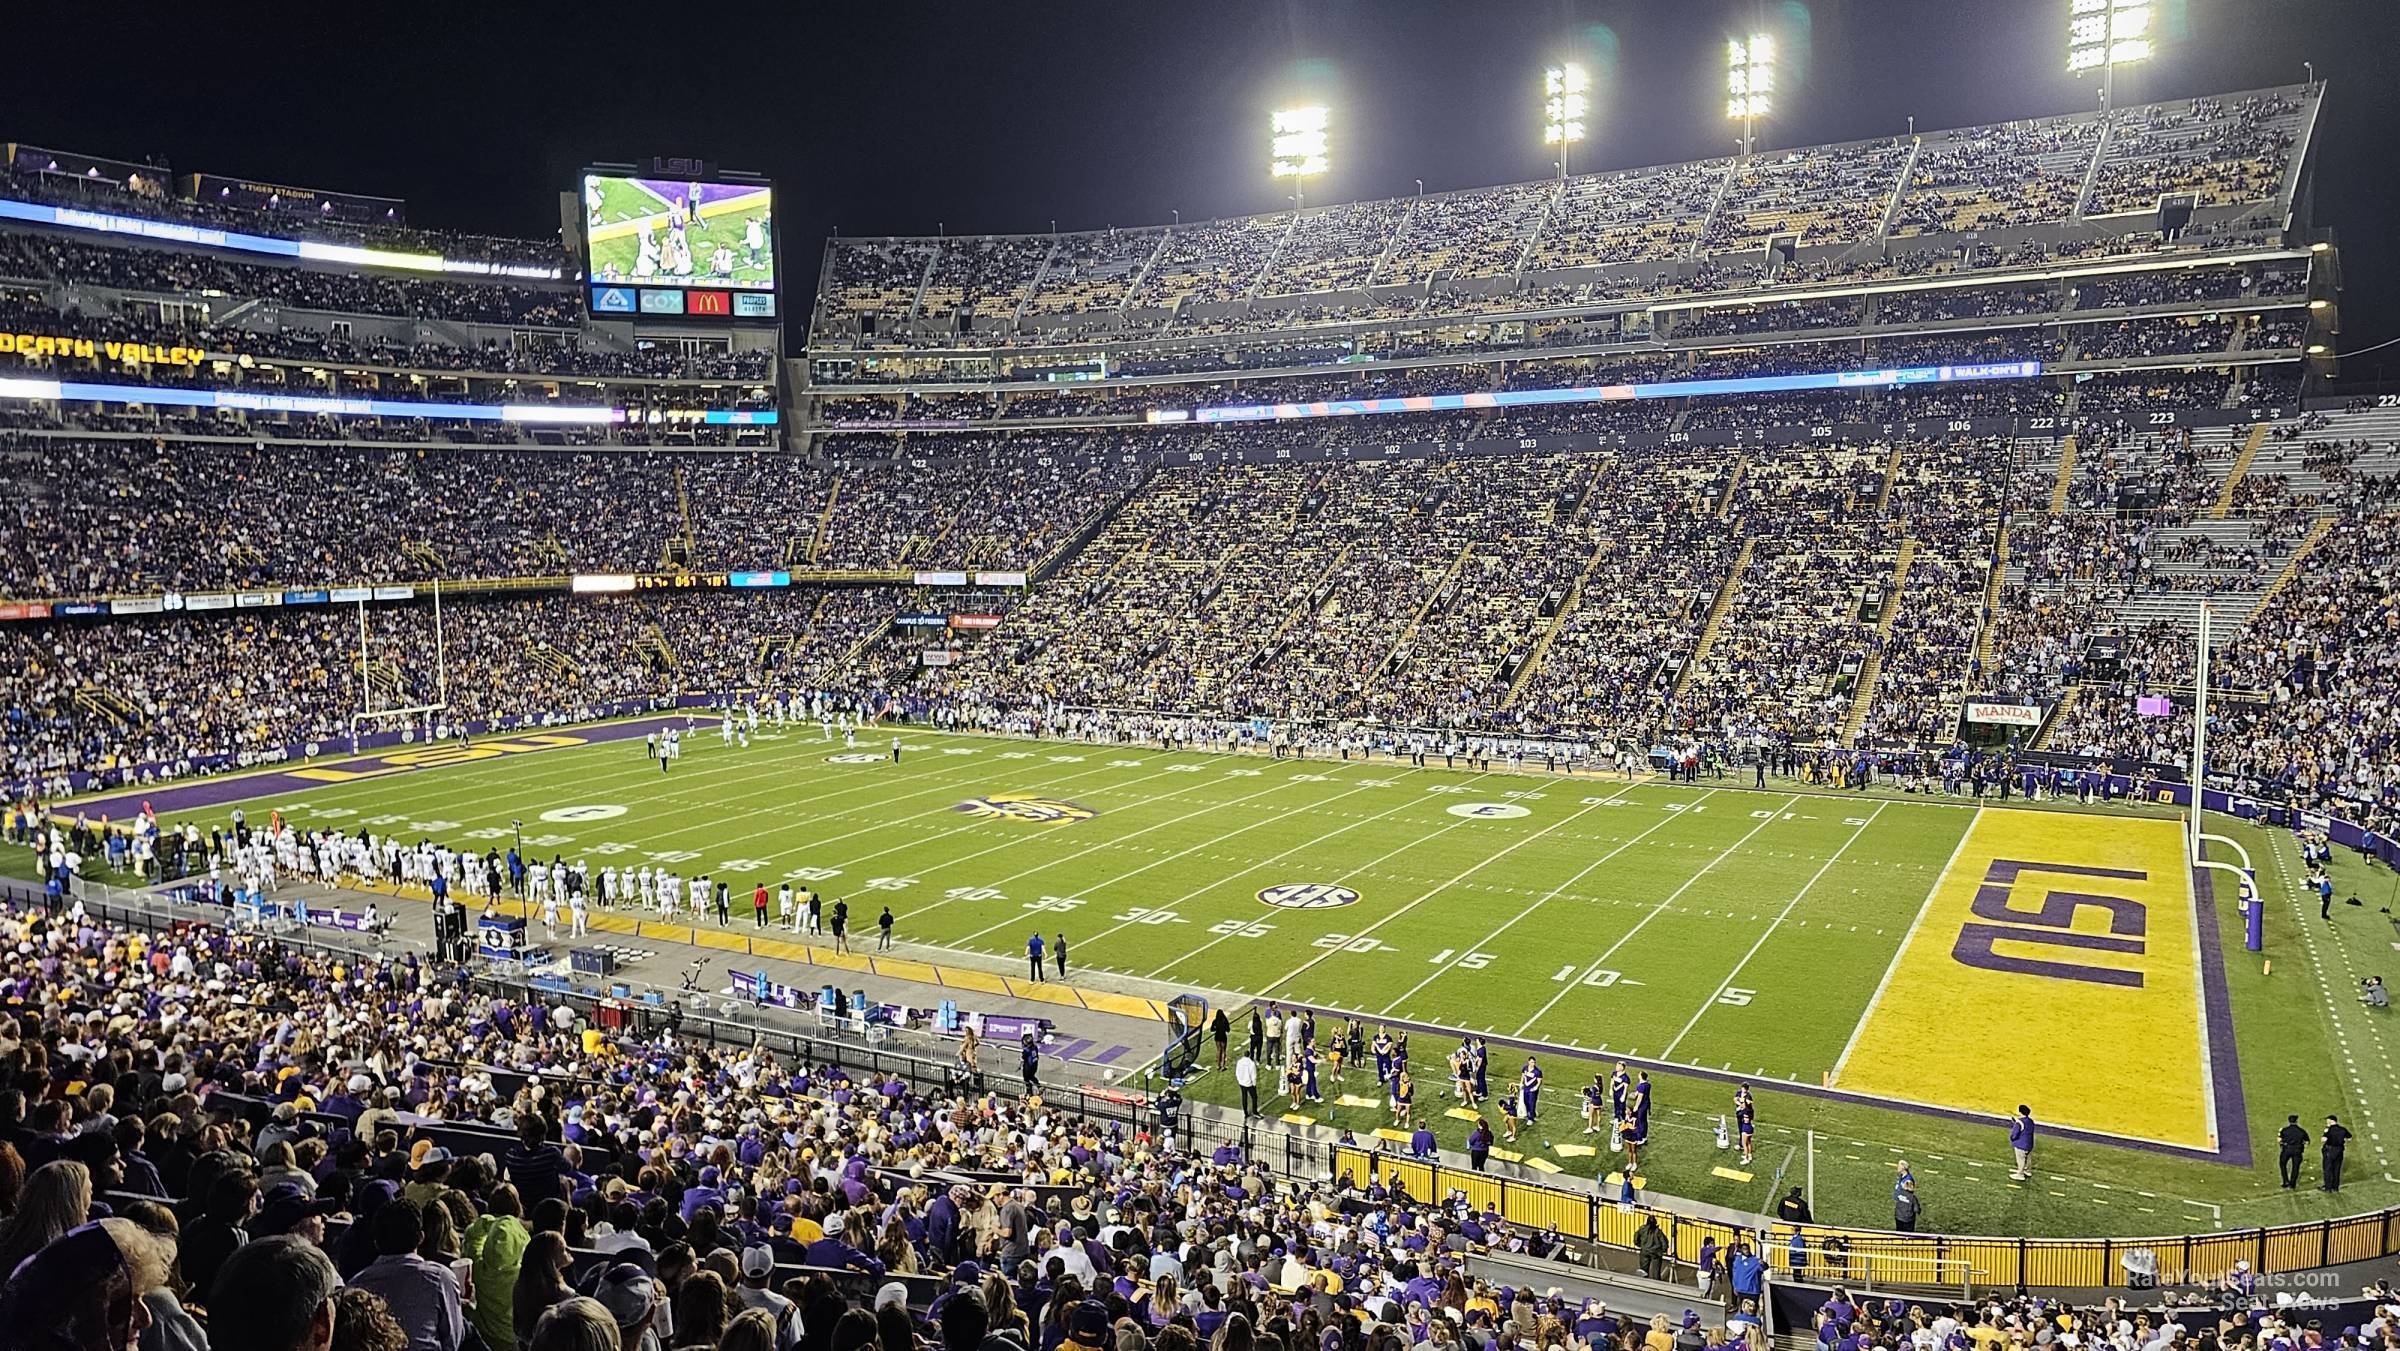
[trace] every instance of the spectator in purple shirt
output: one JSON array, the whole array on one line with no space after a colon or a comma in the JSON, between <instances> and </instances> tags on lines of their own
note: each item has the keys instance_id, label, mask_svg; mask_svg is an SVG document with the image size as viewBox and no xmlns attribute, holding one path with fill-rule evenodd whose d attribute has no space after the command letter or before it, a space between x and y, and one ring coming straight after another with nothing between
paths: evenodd
<instances>
[{"instance_id":1,"label":"spectator in purple shirt","mask_svg":"<svg viewBox=\"0 0 2400 1351\"><path fill-rule=\"evenodd\" d=\"M458 1351L467 1329L456 1280L448 1268L416 1255L424 1237L421 1212L415 1203L400 1198L380 1206L373 1219L376 1259L348 1283L381 1296L406 1334L410 1351Z\"/></svg>"}]
</instances>

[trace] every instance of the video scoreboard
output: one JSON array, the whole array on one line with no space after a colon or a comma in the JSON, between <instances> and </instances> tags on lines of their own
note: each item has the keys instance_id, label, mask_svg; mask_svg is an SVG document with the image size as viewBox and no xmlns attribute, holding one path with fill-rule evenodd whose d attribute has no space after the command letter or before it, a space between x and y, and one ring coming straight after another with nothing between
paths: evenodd
<instances>
[{"instance_id":1,"label":"video scoreboard","mask_svg":"<svg viewBox=\"0 0 2400 1351\"><path fill-rule=\"evenodd\" d=\"M619 168L589 168L577 180L588 308L594 318L717 323L773 322L779 319L778 266L772 186L766 182L698 172L671 175L664 164L647 175Z\"/></svg>"}]
</instances>

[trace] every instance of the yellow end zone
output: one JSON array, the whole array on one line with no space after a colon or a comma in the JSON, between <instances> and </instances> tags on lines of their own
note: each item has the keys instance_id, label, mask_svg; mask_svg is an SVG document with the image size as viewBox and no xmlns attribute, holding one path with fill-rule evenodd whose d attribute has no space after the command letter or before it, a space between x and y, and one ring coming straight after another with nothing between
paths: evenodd
<instances>
[{"instance_id":1,"label":"yellow end zone","mask_svg":"<svg viewBox=\"0 0 2400 1351\"><path fill-rule=\"evenodd\" d=\"M2179 821L1992 809L1979 812L1923 907L1831 1078L1844 1091L2007 1118L2023 1102L2041 1122L2152 1142L2206 1148L2216 1146L2192 885ZM2142 1087L2128 1092L2125 1075L2138 1070Z\"/></svg>"}]
</instances>

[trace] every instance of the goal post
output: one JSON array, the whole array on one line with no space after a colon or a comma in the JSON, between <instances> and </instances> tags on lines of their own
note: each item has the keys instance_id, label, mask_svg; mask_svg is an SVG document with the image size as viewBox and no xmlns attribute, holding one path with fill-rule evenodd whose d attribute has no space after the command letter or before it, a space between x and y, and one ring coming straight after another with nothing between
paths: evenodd
<instances>
[{"instance_id":1,"label":"goal post","mask_svg":"<svg viewBox=\"0 0 2400 1351\"><path fill-rule=\"evenodd\" d=\"M2263 900L2257 889L2255 868L2246 847L2231 837L2206 831L2203 816L2207 770L2208 715L2210 686L2212 607L2204 601L2199 606L2193 686L2193 732L2189 776L2191 797L2188 814L2188 852L2191 866L2232 875L2239 909L2244 919L2246 949L2255 952L2263 950ZM2222 845L2239 860L2238 864L2205 857L2208 844Z\"/></svg>"},{"instance_id":2,"label":"goal post","mask_svg":"<svg viewBox=\"0 0 2400 1351\"><path fill-rule=\"evenodd\" d=\"M373 672L375 646L368 613L369 595L356 600L358 647L355 664L358 686L358 709L349 717L351 753L358 753L363 735L388 726L408 726L418 719L447 711L446 644L442 615L442 592L438 580L431 585L432 656L435 679L433 698L428 702L379 704Z\"/></svg>"}]
</instances>

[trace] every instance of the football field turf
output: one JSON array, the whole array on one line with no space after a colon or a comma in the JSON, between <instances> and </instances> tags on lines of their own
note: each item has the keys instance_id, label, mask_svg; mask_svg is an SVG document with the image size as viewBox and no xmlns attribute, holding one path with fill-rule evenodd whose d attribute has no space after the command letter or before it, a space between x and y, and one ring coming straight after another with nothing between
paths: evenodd
<instances>
[{"instance_id":1,"label":"football field turf","mask_svg":"<svg viewBox=\"0 0 2400 1351\"><path fill-rule=\"evenodd\" d=\"M732 749L702 720L670 773L628 741L581 729L285 771L245 802L249 815L505 850L521 825L527 853L725 878L740 898L757 882L806 881L868 926L887 903L913 955L976 954L1020 972L1028 934L1067 935L1075 969L1235 1006L1252 996L1317 1007L1323 1038L1340 1012L1411 1028L1420 1112L1456 1148L1466 1124L1447 1115L1445 1059L1461 1029L1489 1035L1494 1089L1536 1053L1548 1074L1539 1122L1515 1148L1590 1177L1615 1165L1575 1114L1578 1089L1618 1055L1651 1072L1657 1105L1640 1172L1656 1192L1762 1211L1790 1185L1811 1186L1820 1220L1888 1228L1894 1162L1913 1162L1931 1229L1971 1233L2168 1234L2354 1213L2394 1199L2378 1132L2392 1089L2380 1023L2326 976L2390 951L2371 906L2337 932L2299 942L2288 839L2228 823L2257 859L2273 909L2272 976L2240 949L2239 918L2190 882L2172 817L2144 807L2083 814L1715 779L1687 785L1318 759L1301 761L905 731L899 764L882 729L847 747L809 724ZM2335 1197L2276 1189L2272 1137L2288 1109L2313 1126L2334 1109L2359 1130L2349 1190ZM1370 1073L1354 1069L1303 1112L1366 1133L1389 1122ZM2031 1183L2010 1183L2003 1119L2021 1101L2052 1127ZM1758 1154L1747 1168L1713 1140L1738 1078L1758 1088ZM1204 1073L1194 1094L1230 1102L1230 1075ZM222 806L161 816L221 822Z\"/></svg>"}]
</instances>

